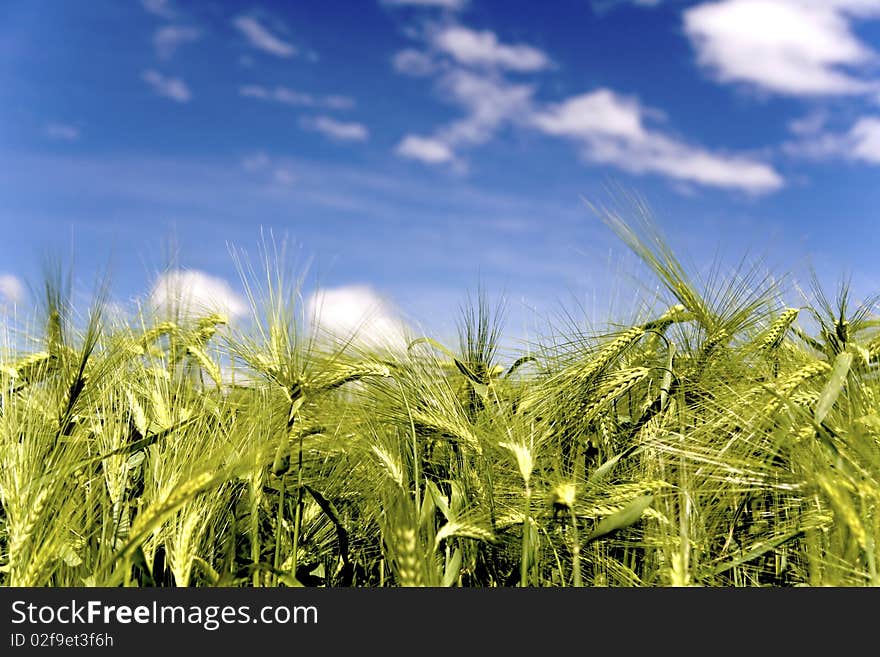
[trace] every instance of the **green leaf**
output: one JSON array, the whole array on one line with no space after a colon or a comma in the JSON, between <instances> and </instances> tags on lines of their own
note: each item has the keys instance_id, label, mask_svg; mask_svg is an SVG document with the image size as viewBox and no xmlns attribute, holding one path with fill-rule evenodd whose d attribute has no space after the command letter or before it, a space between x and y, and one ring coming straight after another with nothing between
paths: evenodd
<instances>
[{"instance_id":1,"label":"green leaf","mask_svg":"<svg viewBox=\"0 0 880 657\"><path fill-rule=\"evenodd\" d=\"M145 451L138 451L131 455L127 460L126 466L129 470L133 470L143 463L146 457Z\"/></svg>"},{"instance_id":2,"label":"green leaf","mask_svg":"<svg viewBox=\"0 0 880 657\"><path fill-rule=\"evenodd\" d=\"M673 372L674 358L676 351L676 347L674 343L670 342L667 357L665 371L661 386L660 401L660 407L661 411L666 409L673 380Z\"/></svg>"},{"instance_id":3,"label":"green leaf","mask_svg":"<svg viewBox=\"0 0 880 657\"><path fill-rule=\"evenodd\" d=\"M443 515L447 521L452 520L450 513L449 505L447 499L439 490L434 482L430 480L426 480L426 488L433 502Z\"/></svg>"},{"instance_id":4,"label":"green leaf","mask_svg":"<svg viewBox=\"0 0 880 657\"><path fill-rule=\"evenodd\" d=\"M640 447L635 445L610 458L592 472L588 479L588 483L598 483L607 477L612 471L619 461L635 452Z\"/></svg>"},{"instance_id":5,"label":"green leaf","mask_svg":"<svg viewBox=\"0 0 880 657\"><path fill-rule=\"evenodd\" d=\"M817 423L822 423L836 402L846 383L853 359L852 353L844 352L839 354L835 359L831 373L827 382L821 393L815 408L815 419Z\"/></svg>"},{"instance_id":6,"label":"green leaf","mask_svg":"<svg viewBox=\"0 0 880 657\"><path fill-rule=\"evenodd\" d=\"M532 356L522 356L515 361L510 367L504 376L504 378L508 378L520 367L529 362L537 362L536 358Z\"/></svg>"},{"instance_id":7,"label":"green leaf","mask_svg":"<svg viewBox=\"0 0 880 657\"><path fill-rule=\"evenodd\" d=\"M653 501L653 495L645 495L637 498L623 509L605 518L599 522L593 532L587 539L588 542L607 534L629 526L633 524L639 520L644 512Z\"/></svg>"},{"instance_id":8,"label":"green leaf","mask_svg":"<svg viewBox=\"0 0 880 657\"><path fill-rule=\"evenodd\" d=\"M460 484L457 481L453 480L449 482L450 488L450 509L451 515L459 516L465 508L468 502L465 493Z\"/></svg>"},{"instance_id":9,"label":"green leaf","mask_svg":"<svg viewBox=\"0 0 880 657\"><path fill-rule=\"evenodd\" d=\"M477 385L485 385L485 382L480 379L470 368L457 358L455 358L454 363L459 371L472 383L475 384L475 389ZM478 389L477 393L481 393Z\"/></svg>"},{"instance_id":10,"label":"green leaf","mask_svg":"<svg viewBox=\"0 0 880 657\"><path fill-rule=\"evenodd\" d=\"M321 493L308 485L303 484L303 488L311 495L324 513L331 521L336 528L341 560L345 563L349 563L349 537L347 529L343 525L340 515L336 506Z\"/></svg>"},{"instance_id":11,"label":"green leaf","mask_svg":"<svg viewBox=\"0 0 880 657\"><path fill-rule=\"evenodd\" d=\"M489 385L479 383L469 379L472 386L476 393L485 401L489 401Z\"/></svg>"},{"instance_id":12,"label":"green leaf","mask_svg":"<svg viewBox=\"0 0 880 657\"><path fill-rule=\"evenodd\" d=\"M443 577L442 584L443 587L450 587L454 585L458 577L460 571L462 560L462 554L460 549L456 548L451 557L447 559L445 570Z\"/></svg>"},{"instance_id":13,"label":"green leaf","mask_svg":"<svg viewBox=\"0 0 880 657\"><path fill-rule=\"evenodd\" d=\"M740 556L732 560L719 565L710 571L710 575L717 575L750 561L778 547L802 534L804 530L799 529L769 541L760 543L754 546L749 550Z\"/></svg>"},{"instance_id":14,"label":"green leaf","mask_svg":"<svg viewBox=\"0 0 880 657\"><path fill-rule=\"evenodd\" d=\"M156 587L156 583L145 555L141 546L137 545L131 553L130 560L130 566L133 566L136 571L140 572L142 578L141 585L149 587Z\"/></svg>"},{"instance_id":15,"label":"green leaf","mask_svg":"<svg viewBox=\"0 0 880 657\"><path fill-rule=\"evenodd\" d=\"M280 476L287 472L290 466L290 452L289 435L286 431L280 440L274 456L272 467L272 471L276 476Z\"/></svg>"},{"instance_id":16,"label":"green leaf","mask_svg":"<svg viewBox=\"0 0 880 657\"><path fill-rule=\"evenodd\" d=\"M426 485L426 494L422 497L421 506L418 510L419 514L419 527L433 531L435 527L434 521L435 517L435 511L437 507L436 498Z\"/></svg>"},{"instance_id":17,"label":"green leaf","mask_svg":"<svg viewBox=\"0 0 880 657\"><path fill-rule=\"evenodd\" d=\"M61 545L58 556L69 566L74 568L82 564L83 560L70 544L65 543Z\"/></svg>"},{"instance_id":18,"label":"green leaf","mask_svg":"<svg viewBox=\"0 0 880 657\"><path fill-rule=\"evenodd\" d=\"M300 396L295 399L291 399L291 406L289 411L288 422L288 426L292 426L296 416L299 410L302 406L305 401L305 396ZM290 394L288 391L288 397Z\"/></svg>"},{"instance_id":19,"label":"green leaf","mask_svg":"<svg viewBox=\"0 0 880 657\"><path fill-rule=\"evenodd\" d=\"M135 427L142 436L147 436L149 425L145 411L135 396L130 390L125 390L131 409L131 414Z\"/></svg>"},{"instance_id":20,"label":"green leaf","mask_svg":"<svg viewBox=\"0 0 880 657\"><path fill-rule=\"evenodd\" d=\"M443 540L455 536L491 542L495 540L494 536L490 530L468 523L460 521L453 521L447 523L440 529L435 537L435 549L440 546Z\"/></svg>"}]
</instances>

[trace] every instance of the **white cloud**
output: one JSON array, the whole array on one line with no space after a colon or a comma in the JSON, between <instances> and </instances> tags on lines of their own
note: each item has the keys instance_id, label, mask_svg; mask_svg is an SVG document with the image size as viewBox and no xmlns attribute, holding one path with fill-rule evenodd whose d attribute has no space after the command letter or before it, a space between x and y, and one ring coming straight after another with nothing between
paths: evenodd
<instances>
[{"instance_id":1,"label":"white cloud","mask_svg":"<svg viewBox=\"0 0 880 657\"><path fill-rule=\"evenodd\" d=\"M432 42L435 48L451 56L461 64L476 66L495 67L520 72L534 72L549 68L553 63L543 51L524 44L508 45L500 43L495 33L488 31L475 31L465 27L456 25L442 29L433 35Z\"/></svg>"},{"instance_id":2,"label":"white cloud","mask_svg":"<svg viewBox=\"0 0 880 657\"><path fill-rule=\"evenodd\" d=\"M828 132L806 135L799 141L785 144L782 150L792 156L818 160L839 159L866 163L873 165L880 165L880 116L866 116L859 118L845 133L834 133Z\"/></svg>"},{"instance_id":3,"label":"white cloud","mask_svg":"<svg viewBox=\"0 0 880 657\"><path fill-rule=\"evenodd\" d=\"M309 117L301 119L300 124L303 129L318 132L334 140L347 141L364 141L368 139L369 135L369 131L363 124L354 122L342 122L327 116L319 116L315 117Z\"/></svg>"},{"instance_id":4,"label":"white cloud","mask_svg":"<svg viewBox=\"0 0 880 657\"><path fill-rule=\"evenodd\" d=\"M534 90L534 86L521 84L511 84L502 78L479 75L457 68L445 75L440 82L440 88L445 97L462 106L468 112L464 118L451 124L440 131L440 138L450 144L479 144L488 141L499 127L506 122L515 122L524 120L531 111L531 103Z\"/></svg>"},{"instance_id":5,"label":"white cloud","mask_svg":"<svg viewBox=\"0 0 880 657\"><path fill-rule=\"evenodd\" d=\"M853 145L852 157L873 164L880 164L880 117L863 117L851 129L849 135Z\"/></svg>"},{"instance_id":6,"label":"white cloud","mask_svg":"<svg viewBox=\"0 0 880 657\"><path fill-rule=\"evenodd\" d=\"M424 36L433 47L433 55L412 49L399 51L392 60L395 70L406 75L421 76L440 72L435 86L439 97L460 107L464 112L464 117L436 129L431 136L407 135L396 147L397 154L431 164L453 163L463 172L466 163L455 156L458 148L486 143L506 124L526 124L532 109L534 85L514 83L505 78L502 71L533 72L552 66L550 59L541 51L526 45L508 45L500 43L494 32L479 32L460 26L450 26Z\"/></svg>"},{"instance_id":7,"label":"white cloud","mask_svg":"<svg viewBox=\"0 0 880 657\"><path fill-rule=\"evenodd\" d=\"M429 136L406 135L397 145L396 154L431 164L452 163L462 173L467 164L456 156L456 149L486 143L506 124L528 124L535 87L529 84L513 83L505 77L506 70L521 73L535 72L554 66L549 57L540 50L524 44L509 45L501 43L492 31L475 31L457 24L426 32L422 37L427 41L430 53L408 48L395 54L392 63L398 73L414 76L424 76L437 73L436 90L439 97L460 107L464 113L462 118L439 127Z\"/></svg>"},{"instance_id":8,"label":"white cloud","mask_svg":"<svg viewBox=\"0 0 880 657\"><path fill-rule=\"evenodd\" d=\"M395 152L399 155L406 158L415 159L427 164L443 164L451 162L456 158L451 148L446 144L436 139L417 136L418 135L406 135L398 145Z\"/></svg>"},{"instance_id":9,"label":"white cloud","mask_svg":"<svg viewBox=\"0 0 880 657\"><path fill-rule=\"evenodd\" d=\"M154 33L153 43L159 57L166 60L171 58L179 46L196 41L201 37L201 32L198 28L184 26L168 25L160 28Z\"/></svg>"},{"instance_id":10,"label":"white cloud","mask_svg":"<svg viewBox=\"0 0 880 657\"><path fill-rule=\"evenodd\" d=\"M352 108L355 104L353 99L340 95L334 95L316 96L281 86L276 87L271 90L260 85L244 85L239 88L240 95L261 100L271 100L292 106L323 108L333 110L343 110Z\"/></svg>"},{"instance_id":11,"label":"white cloud","mask_svg":"<svg viewBox=\"0 0 880 657\"><path fill-rule=\"evenodd\" d=\"M716 152L688 143L649 125L649 121L664 117L661 111L642 106L637 100L619 95L608 89L600 89L571 98L557 105L541 105L535 101L535 85L512 82L506 72L534 72L554 66L551 59L541 51L526 45L502 45L493 32L477 32L461 26L451 26L424 36L433 48L432 72L440 72L435 82L439 97L462 108L464 117L435 129L431 135L405 135L396 147L396 154L430 164L453 164L460 168L464 165L456 153L462 148L486 143L506 126L518 126L577 142L586 161L610 165L634 173L658 173L678 182L741 190L751 193L764 193L783 187L784 179L773 167L750 156ZM430 68L420 59L429 55L413 50L404 50L395 57L395 68L402 73L428 73Z\"/></svg>"},{"instance_id":12,"label":"white cloud","mask_svg":"<svg viewBox=\"0 0 880 657\"><path fill-rule=\"evenodd\" d=\"M233 20L233 24L245 37L252 47L282 58L288 58L297 54L298 50L294 45L281 39L273 34L256 19L249 16L239 16Z\"/></svg>"},{"instance_id":13,"label":"white cloud","mask_svg":"<svg viewBox=\"0 0 880 657\"><path fill-rule=\"evenodd\" d=\"M247 304L232 288L227 281L196 270L173 270L160 275L150 293L150 304L157 312L175 314L179 313L183 318L196 318L212 313L218 313L230 320L243 316L247 311Z\"/></svg>"},{"instance_id":14,"label":"white cloud","mask_svg":"<svg viewBox=\"0 0 880 657\"><path fill-rule=\"evenodd\" d=\"M457 104L466 112L462 118L437 129L434 135L427 137L408 135L397 145L396 154L431 164L454 163L461 172L466 164L456 157L456 148L481 144L488 142L502 126L508 123L526 124L532 110L532 97L535 89L530 85L514 84L495 74L479 74L459 68L453 68L445 73L438 82L438 91L444 100Z\"/></svg>"},{"instance_id":15,"label":"white cloud","mask_svg":"<svg viewBox=\"0 0 880 657\"><path fill-rule=\"evenodd\" d=\"M433 7L451 10L462 10L467 4L468 0L380 0L382 4L389 6L394 6L429 7Z\"/></svg>"},{"instance_id":16,"label":"white cloud","mask_svg":"<svg viewBox=\"0 0 880 657\"><path fill-rule=\"evenodd\" d=\"M607 89L601 89L596 91L571 98L534 117L535 124L541 131L554 136L586 138L597 134L633 140L644 139L645 131L642 121L642 111L638 102L633 99L620 96Z\"/></svg>"},{"instance_id":17,"label":"white cloud","mask_svg":"<svg viewBox=\"0 0 880 657\"><path fill-rule=\"evenodd\" d=\"M420 51L413 49L406 49L396 53L392 59L392 64L395 71L402 74L417 77L421 77L429 75L436 70L436 64L429 55Z\"/></svg>"},{"instance_id":18,"label":"white cloud","mask_svg":"<svg viewBox=\"0 0 880 657\"><path fill-rule=\"evenodd\" d=\"M163 75L154 70L148 70L143 73L143 78L153 89L156 94L173 100L181 103L185 103L190 101L192 97L191 91L182 79Z\"/></svg>"},{"instance_id":19,"label":"white cloud","mask_svg":"<svg viewBox=\"0 0 880 657\"><path fill-rule=\"evenodd\" d=\"M174 18L175 13L167 0L142 0L142 5L146 11L153 14L166 19L170 19Z\"/></svg>"},{"instance_id":20,"label":"white cloud","mask_svg":"<svg viewBox=\"0 0 880 657\"><path fill-rule=\"evenodd\" d=\"M46 135L52 139L66 141L77 141L80 137L80 130L74 126L68 124L53 122L46 124L45 131Z\"/></svg>"},{"instance_id":21,"label":"white cloud","mask_svg":"<svg viewBox=\"0 0 880 657\"><path fill-rule=\"evenodd\" d=\"M0 307L9 304L16 304L22 302L25 296L25 286L18 278L10 274L0 274Z\"/></svg>"},{"instance_id":22,"label":"white cloud","mask_svg":"<svg viewBox=\"0 0 880 657\"><path fill-rule=\"evenodd\" d=\"M307 315L312 326L320 332L341 340L350 340L356 345L369 348L389 348L399 350L405 350L409 342L409 330L389 303L379 296L373 289L365 285L355 285L342 287L321 289L311 295L307 302Z\"/></svg>"},{"instance_id":23,"label":"white cloud","mask_svg":"<svg viewBox=\"0 0 880 657\"><path fill-rule=\"evenodd\" d=\"M795 96L809 96L869 93L878 89L877 83L859 76L851 69L877 62L877 55L852 32L852 17L880 16L880 0L721 0L697 5L684 12L684 29L696 49L699 63L714 72L720 81L748 83L766 91Z\"/></svg>"},{"instance_id":24,"label":"white cloud","mask_svg":"<svg viewBox=\"0 0 880 657\"><path fill-rule=\"evenodd\" d=\"M641 106L637 100L621 96L607 89L600 89L593 92L574 97L535 114L532 119L533 126L546 134L573 140L581 145L583 156L589 161L612 165L633 173L658 173L677 180L709 186L741 190L752 193L764 193L780 188L784 183L783 179L771 166L750 158L713 153L705 149L679 141L645 125L645 117L652 112Z\"/></svg>"}]
</instances>

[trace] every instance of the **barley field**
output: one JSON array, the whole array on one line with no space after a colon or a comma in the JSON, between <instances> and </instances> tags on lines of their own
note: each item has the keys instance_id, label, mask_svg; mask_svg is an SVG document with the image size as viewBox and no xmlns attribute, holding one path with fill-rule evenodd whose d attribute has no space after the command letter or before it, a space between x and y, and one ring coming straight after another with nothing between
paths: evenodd
<instances>
[{"instance_id":1,"label":"barley field","mask_svg":"<svg viewBox=\"0 0 880 657\"><path fill-rule=\"evenodd\" d=\"M757 268L696 281L648 226L607 215L606 221L647 266L661 292L656 305L626 326L609 319L600 331L552 328L517 351L503 346L503 308L481 292L461 306L458 343L418 335L401 351L310 331L304 322L295 279L286 278L277 262L242 271L253 312L251 320L230 324L217 314L124 317L109 311L100 292L89 310L76 313L61 280L47 280L41 323L9 328L0 357L0 579L4 586L635 587L729 587L864 586L880 584L880 334L872 300L856 303L844 287L826 291L817 283L799 306Z\"/></svg>"}]
</instances>

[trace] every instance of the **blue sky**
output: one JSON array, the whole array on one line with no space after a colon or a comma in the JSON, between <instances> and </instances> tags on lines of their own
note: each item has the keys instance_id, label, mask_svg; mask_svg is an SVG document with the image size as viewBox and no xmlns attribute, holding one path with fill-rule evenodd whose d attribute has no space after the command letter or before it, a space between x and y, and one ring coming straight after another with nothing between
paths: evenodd
<instances>
[{"instance_id":1,"label":"blue sky","mask_svg":"<svg viewBox=\"0 0 880 657\"><path fill-rule=\"evenodd\" d=\"M880 290L876 251L880 233L880 0L738 0L686 1L362 0L355 2L185 2L181 0L93 0L89 2L6 0L0 9L0 305L28 305L47 258L74 259L77 288L87 293L99 271L110 268L117 302L156 294L172 240L179 250L175 265L200 275L194 288L235 300L241 292L229 245L256 254L262 232L287 237L293 270L311 263L310 284L349 292L339 298L356 308L380 298L403 309L411 319L443 332L463 296L481 281L492 295L506 294L514 332L522 332L532 307L542 313L580 306L603 320L611 301L624 310L632 301L633 260L581 201L609 201L609 185L642 196L675 249L699 273L717 253L735 263L745 252L764 257L774 273L793 272L800 281L812 265L829 284L848 274L858 294Z\"/></svg>"}]
</instances>

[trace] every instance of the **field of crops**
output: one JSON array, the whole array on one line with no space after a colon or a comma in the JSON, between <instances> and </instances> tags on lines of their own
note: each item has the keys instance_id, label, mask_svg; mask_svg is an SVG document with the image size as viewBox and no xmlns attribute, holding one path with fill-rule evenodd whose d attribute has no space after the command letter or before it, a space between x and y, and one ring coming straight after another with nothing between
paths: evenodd
<instances>
[{"instance_id":1,"label":"field of crops","mask_svg":"<svg viewBox=\"0 0 880 657\"><path fill-rule=\"evenodd\" d=\"M610 218L608 222L649 267L663 291L662 307L625 327L609 323L602 332L556 331L513 354L499 348L502 327L495 303L478 294L462 308L458 345L417 337L406 351L367 348L304 331L295 282L282 280L279 266L247 279L255 318L228 327L221 316L157 317L145 313L132 323L104 312L99 298L86 318L76 315L58 280L47 285L42 325L7 343L0 356L0 581L6 586L464 586L863 586L880 584L880 340L872 305L849 302L845 289L813 292L813 298L796 308L757 270L694 282L649 229Z\"/></svg>"}]
</instances>

